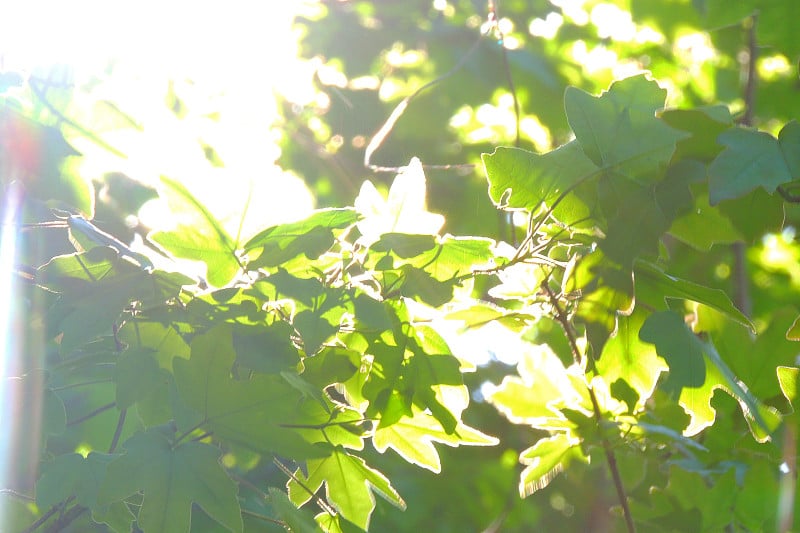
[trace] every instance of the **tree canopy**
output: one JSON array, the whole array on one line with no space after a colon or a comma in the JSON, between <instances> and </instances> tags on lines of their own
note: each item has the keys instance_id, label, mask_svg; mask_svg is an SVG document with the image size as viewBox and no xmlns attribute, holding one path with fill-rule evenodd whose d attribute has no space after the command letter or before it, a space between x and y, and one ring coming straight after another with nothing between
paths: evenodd
<instances>
[{"instance_id":1,"label":"tree canopy","mask_svg":"<svg viewBox=\"0 0 800 533\"><path fill-rule=\"evenodd\" d=\"M787 531L800 529L800 498L797 493L800 264L800 128L798 6L793 0L673 0L329 1L298 3L291 25L298 56L291 71L265 67L280 82L268 89L258 81L271 49L251 50L263 37L258 21L223 15L207 29L229 27L242 33L218 44L216 66L235 61L234 49L251 53L225 73L244 83L229 91L213 76L110 61L100 69L79 69L67 62L16 68L0 64L0 283L6 296L0 316L0 344L3 348L0 525L4 531L618 531Z\"/></svg>"}]
</instances>

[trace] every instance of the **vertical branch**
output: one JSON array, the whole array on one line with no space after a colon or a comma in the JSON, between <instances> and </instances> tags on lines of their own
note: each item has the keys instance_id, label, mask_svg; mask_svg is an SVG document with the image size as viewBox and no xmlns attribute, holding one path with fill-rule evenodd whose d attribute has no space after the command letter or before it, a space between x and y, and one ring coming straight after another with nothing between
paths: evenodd
<instances>
[{"instance_id":1,"label":"vertical branch","mask_svg":"<svg viewBox=\"0 0 800 533\"><path fill-rule=\"evenodd\" d=\"M753 125L757 77L756 66L757 54L756 27L758 19L758 13L756 12L746 19L744 24L747 32L747 60L744 84L744 112L740 122L744 127ZM741 242L732 244L732 250L734 257L733 273L734 287L734 299L739 308L746 316L750 316L752 312L752 302L749 285L749 277L747 269L745 253L746 249L745 244Z\"/></svg>"},{"instance_id":2,"label":"vertical branch","mask_svg":"<svg viewBox=\"0 0 800 533\"><path fill-rule=\"evenodd\" d=\"M602 414L598 401L591 384L587 380L587 388L591 400L593 412L598 431L615 488L623 513L628 533L635 533L635 527L616 459L613 449L605 431ZM582 358L577 343L577 335L564 310L559 303L557 297L550 288L546 279L541 285L553 307L557 321L566 335L575 363L580 365Z\"/></svg>"},{"instance_id":3,"label":"vertical branch","mask_svg":"<svg viewBox=\"0 0 800 533\"><path fill-rule=\"evenodd\" d=\"M521 144L521 134L520 117L521 113L519 101L508 58L508 50L505 46L503 33L499 26L498 5L498 0L488 0L488 20L493 26L500 47L504 70L509 89L512 95L515 115L515 141L514 146L519 148ZM501 227L506 226L509 231L509 241L514 247L518 246L513 218L513 213L507 212L501 215L500 221Z\"/></svg>"}]
</instances>

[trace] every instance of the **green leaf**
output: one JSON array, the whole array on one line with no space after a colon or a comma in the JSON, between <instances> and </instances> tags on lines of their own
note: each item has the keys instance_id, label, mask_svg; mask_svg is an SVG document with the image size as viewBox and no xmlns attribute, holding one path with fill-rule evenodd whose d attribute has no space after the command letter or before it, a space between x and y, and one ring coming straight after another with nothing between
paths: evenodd
<instances>
[{"instance_id":1,"label":"green leaf","mask_svg":"<svg viewBox=\"0 0 800 533\"><path fill-rule=\"evenodd\" d=\"M385 201L368 179L363 183L358 196L355 200L355 207L363 219L356 224L362 235L361 242L367 246L386 233L398 233L436 235L444 223L444 216L428 212L426 204L426 178L420 160L414 156L407 166L403 167L390 186L388 197Z\"/></svg>"},{"instance_id":2,"label":"green leaf","mask_svg":"<svg viewBox=\"0 0 800 533\"><path fill-rule=\"evenodd\" d=\"M790 328L786 333L786 339L794 341L800 341L800 315L794 321Z\"/></svg>"},{"instance_id":3,"label":"green leaf","mask_svg":"<svg viewBox=\"0 0 800 533\"><path fill-rule=\"evenodd\" d=\"M92 452L85 458L78 454L65 454L56 456L53 461L44 464L41 475L36 485L36 503L43 509L49 508L73 496L76 503L94 510L99 509L98 500L101 482L105 476L107 466L114 456Z\"/></svg>"},{"instance_id":4,"label":"green leaf","mask_svg":"<svg viewBox=\"0 0 800 533\"><path fill-rule=\"evenodd\" d=\"M577 140L587 157L598 167L646 183L654 182L675 151L676 143L689 135L672 128L655 116L656 111L663 108L667 90L659 87L655 81L649 80L643 74L614 82L601 96L595 97L575 87L568 87L565 93L565 107L568 120Z\"/></svg>"},{"instance_id":5,"label":"green leaf","mask_svg":"<svg viewBox=\"0 0 800 533\"><path fill-rule=\"evenodd\" d=\"M244 447L266 453L276 453L294 458L316 457L325 454L324 450L317 449L285 425L297 423L299 405L302 399L301 393L292 387L281 376L258 374L247 380L235 380L230 376L235 357L230 326L221 325L204 334L196 336L191 345L191 360L177 359L173 361L176 386L183 401L198 413L206 427L214 432L216 437L229 440ZM314 422L320 423L325 422L327 417L323 415Z\"/></svg>"},{"instance_id":6,"label":"green leaf","mask_svg":"<svg viewBox=\"0 0 800 533\"><path fill-rule=\"evenodd\" d=\"M646 313L637 307L630 316L623 316L619 318L616 334L607 341L600 357L596 364L597 370L607 383L612 384L617 380L622 380L636 392L638 397L637 404L638 409L643 409L645 401L649 399L653 392L660 374L670 368L663 359L659 357L652 345L642 342L639 337L639 332L647 317Z\"/></svg>"},{"instance_id":7,"label":"green leaf","mask_svg":"<svg viewBox=\"0 0 800 533\"><path fill-rule=\"evenodd\" d=\"M680 315L672 311L661 311L650 315L640 331L640 337L643 341L655 344L658 352L669 364L670 374L665 385L666 389L679 394L679 403L691 418L689 425L682 432L689 437L715 422L716 410L710 405L715 389L721 389L734 398L739 404L753 436L759 442L766 442L781 421L776 410L761 403L733 373L721 358L711 343L701 341L687 326Z\"/></svg>"},{"instance_id":8,"label":"green leaf","mask_svg":"<svg viewBox=\"0 0 800 533\"><path fill-rule=\"evenodd\" d=\"M543 155L519 149L499 147L491 154L483 154L482 159L489 183L489 195L497 207L503 209L524 209L535 212L543 202L552 208L558 198L567 193L579 184L598 174L599 170L584 154L577 142L571 142ZM562 208L560 220L569 223L585 218L589 212L587 207L577 198L566 198L561 201Z\"/></svg>"},{"instance_id":9,"label":"green leaf","mask_svg":"<svg viewBox=\"0 0 800 533\"><path fill-rule=\"evenodd\" d=\"M735 128L720 134L717 140L727 148L709 165L709 201L713 206L724 200L738 198L760 186L769 193L774 193L777 187L798 177L798 166L797 155L793 153L800 141L800 125L793 122L786 125L777 139L767 133L743 128Z\"/></svg>"},{"instance_id":10,"label":"green leaf","mask_svg":"<svg viewBox=\"0 0 800 533\"><path fill-rule=\"evenodd\" d=\"M714 244L728 244L743 240L743 237L728 218L716 207L709 204L707 194L695 195L695 205L689 212L673 221L669 233L676 238L702 252L708 252Z\"/></svg>"},{"instance_id":11,"label":"green leaf","mask_svg":"<svg viewBox=\"0 0 800 533\"><path fill-rule=\"evenodd\" d=\"M459 419L454 431L448 432L444 430L441 423L433 416L415 408L412 417L404 416L388 427L378 427L373 437L373 444L378 452L384 453L387 448L392 448L408 462L427 469L437 473L441 473L441 464L439 455L433 443L438 442L454 447L463 445L484 446L495 445L500 441L464 424Z\"/></svg>"},{"instance_id":12,"label":"green leaf","mask_svg":"<svg viewBox=\"0 0 800 533\"><path fill-rule=\"evenodd\" d=\"M54 319L50 325L53 334L63 333L60 343L60 351L65 354L105 333L110 335L112 327L125 307L134 299L150 298L154 296L151 276L128 262L120 259L112 249L105 247L98 247L86 252L55 257L37 271L37 282L47 288L61 293L59 300L48 312Z\"/></svg>"},{"instance_id":13,"label":"green leaf","mask_svg":"<svg viewBox=\"0 0 800 533\"><path fill-rule=\"evenodd\" d=\"M728 317L755 332L755 327L749 319L740 311L734 305L724 291L703 286L668 274L655 264L644 261L637 261L635 268L635 275L637 295L641 289L649 294L656 295L664 300L671 298L685 299L706 305L722 313Z\"/></svg>"},{"instance_id":14,"label":"green leaf","mask_svg":"<svg viewBox=\"0 0 800 533\"><path fill-rule=\"evenodd\" d=\"M662 120L673 128L690 133L690 137L678 141L674 160L693 159L709 164L724 148L717 143L718 136L731 127L733 120L728 107L721 105L706 107L701 107L693 109L667 109L661 115Z\"/></svg>"},{"instance_id":15,"label":"green leaf","mask_svg":"<svg viewBox=\"0 0 800 533\"><path fill-rule=\"evenodd\" d=\"M533 446L523 451L520 455L520 461L527 466L521 474L519 488L520 496L524 498L545 487L575 459L587 461L580 448L580 439L572 437L565 433L560 433L551 437L541 439Z\"/></svg>"},{"instance_id":16,"label":"green leaf","mask_svg":"<svg viewBox=\"0 0 800 533\"><path fill-rule=\"evenodd\" d=\"M289 323L281 321L277 321L269 325L262 325L258 327L236 325L233 329L233 345L236 352L236 361L247 368L264 373L278 373L283 370L295 367L301 358L291 339L295 331Z\"/></svg>"},{"instance_id":17,"label":"green leaf","mask_svg":"<svg viewBox=\"0 0 800 533\"><path fill-rule=\"evenodd\" d=\"M549 430L569 428L574 426L563 413L563 409L588 410L592 408L585 389L579 391L557 355L546 345L532 345L520 355L520 360L517 366L518 376L504 376L502 383L487 396L487 400L513 423L530 425L537 428Z\"/></svg>"},{"instance_id":18,"label":"green leaf","mask_svg":"<svg viewBox=\"0 0 800 533\"><path fill-rule=\"evenodd\" d=\"M608 336L616 329L618 315L629 315L634 309L634 277L632 272L607 259L601 250L596 250L579 259L565 284L565 289L571 293L581 294L576 315L578 320L587 324L590 342L600 349Z\"/></svg>"},{"instance_id":19,"label":"green leaf","mask_svg":"<svg viewBox=\"0 0 800 533\"><path fill-rule=\"evenodd\" d=\"M655 184L640 186L620 180L613 176L605 176L600 179L598 185L599 190L598 195L606 217L608 226L605 237L600 244L607 257L629 268L636 257L642 254L657 255L659 239L666 232L677 215L692 206L692 198L688 187L690 183L703 179L705 175L703 166L694 161L685 161L670 167L662 180Z\"/></svg>"},{"instance_id":20,"label":"green leaf","mask_svg":"<svg viewBox=\"0 0 800 533\"><path fill-rule=\"evenodd\" d=\"M162 379L159 366L150 349L129 349L122 353L117 362L115 370L115 380L117 384L116 393L116 400L118 409L126 409L149 394L161 383Z\"/></svg>"},{"instance_id":21,"label":"green leaf","mask_svg":"<svg viewBox=\"0 0 800 533\"><path fill-rule=\"evenodd\" d=\"M270 502L278 515L286 524L290 531L297 533L322 533L321 529L314 519L312 515L306 511L298 509L289 499L286 493L271 486L268 491Z\"/></svg>"},{"instance_id":22,"label":"green leaf","mask_svg":"<svg viewBox=\"0 0 800 533\"><path fill-rule=\"evenodd\" d=\"M800 413L800 368L795 367L779 366L776 370L781 391L786 398L790 403L795 413Z\"/></svg>"},{"instance_id":23,"label":"green leaf","mask_svg":"<svg viewBox=\"0 0 800 533\"><path fill-rule=\"evenodd\" d=\"M324 482L326 486L326 498L344 517L365 530L368 528L370 517L375 507L373 491L400 509L405 509L405 503L384 475L366 465L362 459L349 454L343 448L338 448L327 458L307 461L307 477L299 469L294 476L314 494ZM293 478L287 484L290 501L299 506L308 501L312 496L297 483Z\"/></svg>"},{"instance_id":24,"label":"green leaf","mask_svg":"<svg viewBox=\"0 0 800 533\"><path fill-rule=\"evenodd\" d=\"M138 525L146 532L188 532L190 528L191 504L196 503L211 517L232 532L242 531L243 526L237 494L237 487L219 464L220 451L213 447L199 442L188 442L175 447L158 429L151 429L134 435L123 444L127 453L110 463L101 490L100 498L104 505L123 499L141 490L145 493L138 516Z\"/></svg>"},{"instance_id":25,"label":"green leaf","mask_svg":"<svg viewBox=\"0 0 800 533\"><path fill-rule=\"evenodd\" d=\"M147 238L157 243L176 257L200 261L206 263L208 282L217 287L222 287L229 283L241 268L237 254L238 245L219 222L189 191L186 187L177 181L162 176L162 186L159 194L167 201L173 214L178 217L179 223L176 229L168 231L159 230L149 234Z\"/></svg>"},{"instance_id":26,"label":"green leaf","mask_svg":"<svg viewBox=\"0 0 800 533\"><path fill-rule=\"evenodd\" d=\"M777 530L775 506L776 496L779 490L774 467L766 461L753 461L750 465L744 478L741 491L737 494L734 509L735 516L741 523L744 528L753 531L773 531Z\"/></svg>"},{"instance_id":27,"label":"green leaf","mask_svg":"<svg viewBox=\"0 0 800 533\"><path fill-rule=\"evenodd\" d=\"M671 311L663 311L651 314L644 323L640 330L639 335L642 341L655 345L658 354L665 359L669 369L669 374L662 387L668 392L677 396L681 394L684 388L700 388L706 381L706 365L703 348L699 343L695 342L694 334L686 326L681 316Z\"/></svg>"},{"instance_id":28,"label":"green leaf","mask_svg":"<svg viewBox=\"0 0 800 533\"><path fill-rule=\"evenodd\" d=\"M354 209L327 209L319 210L304 220L271 227L259 233L245 244L244 249L250 258L247 266L250 270L265 267L273 267L278 266L301 254L313 259L318 257L332 246L334 242L334 229L343 229L354 224L358 221L359 215Z\"/></svg>"}]
</instances>

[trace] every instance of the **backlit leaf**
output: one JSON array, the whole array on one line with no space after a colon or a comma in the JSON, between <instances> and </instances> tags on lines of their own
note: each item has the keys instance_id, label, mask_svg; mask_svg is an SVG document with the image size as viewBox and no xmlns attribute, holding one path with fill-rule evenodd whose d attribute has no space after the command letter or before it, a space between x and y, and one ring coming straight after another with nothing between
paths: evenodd
<instances>
[{"instance_id":1,"label":"backlit leaf","mask_svg":"<svg viewBox=\"0 0 800 533\"><path fill-rule=\"evenodd\" d=\"M544 488L575 459L587 461L580 448L580 440L570 436L566 433L560 433L551 437L540 439L537 443L520 454L520 461L527 466L521 474L519 487L520 497L528 497L535 492Z\"/></svg>"},{"instance_id":2,"label":"backlit leaf","mask_svg":"<svg viewBox=\"0 0 800 533\"><path fill-rule=\"evenodd\" d=\"M327 500L346 518L365 530L368 528L370 517L375 507L373 492L377 492L385 499L401 509L405 509L405 503L384 475L368 466L361 458L348 454L343 448L338 448L327 458L307 461L307 476L299 470L295 472L295 476L314 493L325 483ZM299 506L308 501L312 496L292 478L287 485L290 501Z\"/></svg>"},{"instance_id":3,"label":"backlit leaf","mask_svg":"<svg viewBox=\"0 0 800 533\"><path fill-rule=\"evenodd\" d=\"M413 417L404 416L398 421L387 427L377 428L373 438L373 444L378 451L382 453L388 448L392 448L407 461L437 473L441 472L441 464L439 456L433 443L438 442L454 447L463 445L486 446L498 444L498 440L464 424L460 420L454 431L446 432L436 418L417 409L413 409Z\"/></svg>"}]
</instances>

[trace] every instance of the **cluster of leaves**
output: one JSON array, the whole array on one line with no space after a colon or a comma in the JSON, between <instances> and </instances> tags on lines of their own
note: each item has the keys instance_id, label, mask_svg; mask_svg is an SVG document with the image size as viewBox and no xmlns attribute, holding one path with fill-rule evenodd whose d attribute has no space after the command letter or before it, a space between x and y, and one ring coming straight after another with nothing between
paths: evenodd
<instances>
[{"instance_id":1,"label":"cluster of leaves","mask_svg":"<svg viewBox=\"0 0 800 533\"><path fill-rule=\"evenodd\" d=\"M797 526L798 497L793 491L797 452L798 311L783 293L797 294L796 246L753 247L753 253L781 252L781 262L752 259L766 296L755 297L753 316L747 316L727 297L721 278L698 273L697 263L727 263L721 244L755 241L782 226L785 205L800 177L800 130L788 119L768 132L740 127L726 105L665 109L666 90L641 74L614 82L598 96L572 86L564 94L564 113L544 97L540 117L565 144L544 153L501 147L482 157L491 201L497 209L527 215L529 222L517 249L483 236L442 235L443 218L425 210L425 177L416 158L396 178L385 201L367 181L351 208L318 210L304 220L262 228L248 237L233 235L187 185L164 177L157 192L179 223L151 231L136 251L87 223L68 227L75 251L49 240L42 259L41 229L21 241L21 267L11 315L30 315L22 329L46 343L27 349L46 358L30 357L5 385L17 398L32 395L25 414L44 429L27 451L37 483L26 488L24 474L10 483L18 494L36 494L31 506L7 501L12 529L73 526L121 531L251 530L340 531L415 529L413 504L420 503L427 526L439 502L421 502L421 471L405 482L400 469L380 455L390 447L407 462L453 480L439 496L490 508L501 518L493 525L480 515L472 526L544 527L543 508L564 522L578 505L615 507L616 520L650 530L784 529ZM4 213L21 196L24 223L52 219L51 207L93 216L95 194L90 183L67 171L75 155L57 128L46 127L39 110L4 100L1 112L0 165L4 173ZM516 483L522 496L573 491L574 498L554 498L525 515L506 501L499 467L484 468L471 457L459 465L435 442L451 447L500 445L517 450L524 468ZM599 79L572 79L571 66L553 66L561 43L537 43L538 64L510 55L529 77L521 91L557 92L564 79L595 88ZM519 361L516 374L475 365L452 332L454 322L460 333L490 336L494 353L511 352ZM373 4L353 1L331 16L354 16L362 33L372 32ZM668 34L670 18L633 1L634 14L659 20ZM722 7L710 4L687 19L719 22ZM425 154L429 129L412 120L416 132L405 132ZM761 28L759 36L780 49L779 25ZM485 226L483 217L465 209L450 218ZM708 74L686 84L686 103L704 103L691 89ZM394 507L411 509L394 520L375 494ZM485 413L487 403L511 423L505 427ZM465 412L471 392L488 400ZM578 528L590 519L591 507L572 519ZM468 103L484 97L466 82ZM492 49L483 60L496 65L500 51ZM480 424L464 419L483 408ZM409 16L406 6L382 15ZM616 490L597 491L610 477ZM576 40L590 30L575 24ZM181 260L199 262L205 275ZM748 9L723 20L738 22ZM480 494L454 492L456 484ZM438 124L450 117L429 115Z\"/></svg>"},{"instance_id":2,"label":"cluster of leaves","mask_svg":"<svg viewBox=\"0 0 800 533\"><path fill-rule=\"evenodd\" d=\"M500 298L516 301L515 309L544 304L567 331L575 361L567 369L549 348L536 350L520 364L519 376L506 378L490 399L510 420L550 432L520 456L528 466L522 476L520 490L527 494L544 486L575 459L589 460L592 447L601 447L602 439L623 442L645 456L667 445L680 449L679 458L669 459L689 471L704 470L710 484L733 467L707 464L708 448L684 439L714 424L718 415L711 401L717 389L729 394L739 405L755 441L764 443L774 438L782 420L776 406L787 407L795 398L795 350L788 345L782 355L745 349L755 328L722 292L669 274L670 244L674 239L700 250L727 239L737 222L725 214L787 185L800 175L792 170L796 122L787 123L778 138L734 125L726 108L662 111L665 94L655 82L639 76L618 81L598 98L572 88L565 94L565 108L576 139L545 155L503 147L484 157L492 198L499 207L531 212L531 231L517 259L523 267L492 291ZM689 419L683 423L659 413L668 398L676 399ZM793 450L783 450L780 441L770 449L773 473ZM644 522L668 511L662 506L657 510L641 510L633 517ZM735 520L753 528L755 518L734 508ZM703 515L703 525L713 529L719 517ZM769 324L785 336L790 324ZM532 275L540 281L539 287L529 282ZM586 343L575 342L578 331ZM542 265L532 271L527 262Z\"/></svg>"},{"instance_id":3,"label":"cluster of leaves","mask_svg":"<svg viewBox=\"0 0 800 533\"><path fill-rule=\"evenodd\" d=\"M55 524L67 524L80 511L90 510L93 521L127 532L133 521L144 531L189 531L193 502L228 531L263 527L263 520L302 531L367 530L376 492L401 509L406 506L387 478L357 455L369 438L380 453L391 447L409 462L439 473L441 466L434 442L456 445L494 445L497 441L460 421L469 397L461 375L463 365L430 323L424 309L451 301L475 267L493 260L493 240L436 235L443 219L424 210L425 180L418 159L398 178L387 203L367 185L354 208L320 210L302 221L265 228L244 243L233 237L181 183L165 178L160 193L180 221L176 228L152 231L148 239L171 257L202 262L208 279L181 272L181 266L154 254L150 258L96 238L99 231L90 224L69 225L70 240L84 244L76 252L52 257L32 274L32 289L46 299L39 309L49 347L42 383L48 404L44 456L36 491L36 506ZM273 463L281 470L289 494L258 489L258 472ZM83 424L112 409L118 413L117 428L102 436L77 430ZM31 217L43 200L17 182L8 185L6 198L24 194L23 211ZM322 507L317 524L296 508L312 500ZM64 197L48 199L66 205ZM325 497L316 495L324 483Z\"/></svg>"}]
</instances>

